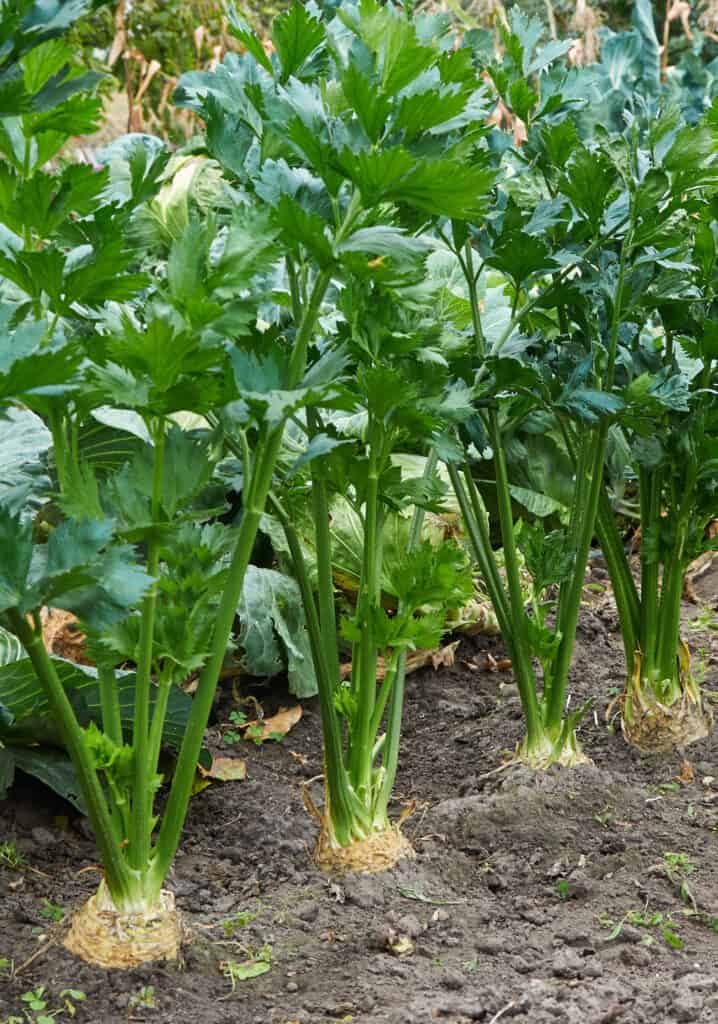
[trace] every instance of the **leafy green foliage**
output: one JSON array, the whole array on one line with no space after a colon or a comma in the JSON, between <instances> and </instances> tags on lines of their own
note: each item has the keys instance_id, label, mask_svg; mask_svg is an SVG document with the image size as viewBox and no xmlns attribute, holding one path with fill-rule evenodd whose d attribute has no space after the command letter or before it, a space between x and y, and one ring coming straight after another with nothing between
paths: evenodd
<instances>
[{"instance_id":1,"label":"leafy green foliage","mask_svg":"<svg viewBox=\"0 0 718 1024\"><path fill-rule=\"evenodd\" d=\"M290 691L300 698L312 697L318 691L299 588L292 578L274 570L249 566L245 580L241 599L237 610L240 624L237 640L243 652L241 664L243 669L251 675L271 677L286 669Z\"/></svg>"}]
</instances>

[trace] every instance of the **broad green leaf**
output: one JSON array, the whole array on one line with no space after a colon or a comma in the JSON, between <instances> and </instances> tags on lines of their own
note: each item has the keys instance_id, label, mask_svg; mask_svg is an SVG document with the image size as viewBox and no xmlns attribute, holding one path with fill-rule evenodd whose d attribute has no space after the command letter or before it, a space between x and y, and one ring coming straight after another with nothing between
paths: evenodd
<instances>
[{"instance_id":1,"label":"broad green leaf","mask_svg":"<svg viewBox=\"0 0 718 1024\"><path fill-rule=\"evenodd\" d=\"M31 514L47 496L51 485L43 459L52 444L50 433L40 418L29 410L11 405L0 419L0 502L7 510L24 515Z\"/></svg>"},{"instance_id":2,"label":"broad green leaf","mask_svg":"<svg viewBox=\"0 0 718 1024\"><path fill-rule=\"evenodd\" d=\"M661 67L661 48L656 32L654 20L654 5L648 0L635 0L632 17L633 25L641 41L641 52L643 67L643 80L650 89L656 90L660 87Z\"/></svg>"},{"instance_id":3,"label":"broad green leaf","mask_svg":"<svg viewBox=\"0 0 718 1024\"><path fill-rule=\"evenodd\" d=\"M14 634L0 627L0 667L14 662L25 656L24 648L20 642Z\"/></svg>"},{"instance_id":4,"label":"broad green leaf","mask_svg":"<svg viewBox=\"0 0 718 1024\"><path fill-rule=\"evenodd\" d=\"M510 485L511 496L531 514L541 518L565 511L565 505L545 494L515 485Z\"/></svg>"},{"instance_id":5,"label":"broad green leaf","mask_svg":"<svg viewBox=\"0 0 718 1024\"><path fill-rule=\"evenodd\" d=\"M61 750L48 746L24 746L8 745L1 753L7 753L12 758L13 766L43 783L84 814L85 810L78 778L69 756Z\"/></svg>"},{"instance_id":6,"label":"broad green leaf","mask_svg":"<svg viewBox=\"0 0 718 1024\"><path fill-rule=\"evenodd\" d=\"M433 247L433 243L427 237L415 237L408 235L404 229L378 225L377 226L358 229L336 247L339 252L367 252L375 255L392 256L397 256L426 253Z\"/></svg>"},{"instance_id":7,"label":"broad green leaf","mask_svg":"<svg viewBox=\"0 0 718 1024\"><path fill-rule=\"evenodd\" d=\"M301 698L313 696L317 689L311 652L299 587L293 579L273 569L263 569L249 565L237 611L240 624L238 642L243 651L242 666L250 674L272 677L286 668L291 692Z\"/></svg>"},{"instance_id":8,"label":"broad green leaf","mask_svg":"<svg viewBox=\"0 0 718 1024\"><path fill-rule=\"evenodd\" d=\"M22 604L32 557L32 527L31 522L23 521L0 506L0 611L18 607Z\"/></svg>"},{"instance_id":9,"label":"broad green leaf","mask_svg":"<svg viewBox=\"0 0 718 1024\"><path fill-rule=\"evenodd\" d=\"M0 667L0 739L18 745L36 742L62 747L62 737L29 658L24 657ZM53 664L82 726L101 723L101 709L100 694L95 670L52 656ZM192 702L192 698L176 686L171 690L163 737L164 743L177 750L181 742ZM127 737L131 737L136 693L134 673L117 673L117 688L123 731ZM151 697L152 706L156 698L156 688L152 686Z\"/></svg>"}]
</instances>

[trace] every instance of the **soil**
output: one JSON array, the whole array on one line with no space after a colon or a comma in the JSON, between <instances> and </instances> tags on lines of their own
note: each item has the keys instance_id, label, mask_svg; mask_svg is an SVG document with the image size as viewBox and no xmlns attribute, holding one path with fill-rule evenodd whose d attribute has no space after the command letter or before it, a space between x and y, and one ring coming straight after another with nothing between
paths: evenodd
<instances>
[{"instance_id":1,"label":"soil","mask_svg":"<svg viewBox=\"0 0 718 1024\"><path fill-rule=\"evenodd\" d=\"M89 896L99 882L94 847L83 820L50 792L26 780L0 806L0 840L14 839L28 866L18 871L0 867L0 956L15 964L0 982L0 1020L21 1012L23 994L44 984L49 1009L60 1009L62 989L80 989L87 998L77 1005L77 1022L155 1021L170 1024L322 1024L339 1021L406 1024L514 1021L518 1024L669 1024L718 1021L718 813L718 762L712 737L672 756L643 757L628 749L618 729L607 730L604 714L622 680L622 651L610 598L594 593L582 617L571 687L572 707L592 696L596 702L583 718L579 737L593 765L534 774L521 766L496 771L522 735L521 709L509 671L496 670L504 652L498 639L463 639L453 668L423 669L410 677L395 814L416 805L404 828L417 854L386 874L329 879L313 867L311 855L317 827L303 806L301 785L322 771L317 702L306 702L303 717L282 743L242 744L222 750L221 723L227 721L233 697L223 694L209 738L210 747L246 758L246 780L213 784L193 799L181 852L169 881L194 937L180 966L152 965L124 972L106 972L77 961L59 945L64 925L49 921L50 904L69 909ZM705 664L705 689L718 691L718 631L697 606L686 605L686 617L699 620L685 631L690 647ZM271 970L232 986L222 972L227 961L241 962L266 943L271 947ZM700 600L717 607L718 565L695 586ZM269 713L288 700L277 686L256 691ZM599 565L592 570L598 583L606 577Z\"/></svg>"}]
</instances>

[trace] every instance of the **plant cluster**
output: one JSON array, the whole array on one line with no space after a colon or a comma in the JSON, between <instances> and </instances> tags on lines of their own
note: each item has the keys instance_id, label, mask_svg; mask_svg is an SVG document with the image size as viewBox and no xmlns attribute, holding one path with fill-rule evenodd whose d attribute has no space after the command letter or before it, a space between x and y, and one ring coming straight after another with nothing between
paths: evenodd
<instances>
[{"instance_id":1,"label":"plant cluster","mask_svg":"<svg viewBox=\"0 0 718 1024\"><path fill-rule=\"evenodd\" d=\"M271 49L233 13L227 27L239 47L212 70L183 75L174 102L204 122L204 138L175 157L155 138L135 134L109 146L98 169L62 156L68 137L90 130L99 117L98 77L80 68L62 35L81 10L24 0L0 11L4 44L0 58L0 410L4 443L0 498L0 681L14 679L12 707L1 706L0 784L23 762L20 738L63 744L106 872L99 891L72 921L69 948L107 966L176 955L181 932L164 882L177 851L218 682L237 645L269 674L285 655L299 687L318 691L324 741L325 789L322 809L306 799L321 824L317 860L327 870L380 870L407 851L389 808L398 763L407 657L433 647L471 601L477 571L511 657L527 728L515 757L536 768L585 760L575 731L585 708L567 712L566 698L589 552L597 535L611 574L628 663L622 714L625 737L644 749L665 749L703 736L711 724L680 635L680 596L690 560L715 546L709 526L718 509L718 350L715 337L717 109L684 109L657 84L644 103L616 99L603 123L591 115L602 67L569 68L570 41L542 40L541 26L516 9L501 27L499 52L480 34L455 35L448 18L364 0L329 9L296 3L273 22ZM76 617L88 666L69 663L48 650L44 629L48 608ZM640 588L635 584L611 504L636 499L641 518ZM229 984L270 969L271 949L225 965ZM631 37L658 46L648 3L638 0ZM178 753L161 816L157 806L165 745Z\"/></svg>"}]
</instances>

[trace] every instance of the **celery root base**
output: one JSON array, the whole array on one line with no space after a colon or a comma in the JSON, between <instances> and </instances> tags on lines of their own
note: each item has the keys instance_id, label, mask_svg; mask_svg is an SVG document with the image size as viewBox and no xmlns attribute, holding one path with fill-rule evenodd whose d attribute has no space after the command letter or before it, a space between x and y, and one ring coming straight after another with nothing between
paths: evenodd
<instances>
[{"instance_id":1,"label":"celery root base","mask_svg":"<svg viewBox=\"0 0 718 1024\"><path fill-rule=\"evenodd\" d=\"M373 833L365 839L357 840L346 846L339 846L331 840L328 827L323 820L314 856L315 863L323 872L334 875L341 875L351 872L367 874L377 873L391 869L402 859L414 857L413 847L397 825L391 825L382 831Z\"/></svg>"},{"instance_id":2,"label":"celery root base","mask_svg":"<svg viewBox=\"0 0 718 1024\"><path fill-rule=\"evenodd\" d=\"M118 912L103 881L97 891L74 915L63 945L71 952L89 963L105 968L126 969L152 961L177 960L184 936L181 922L175 907L174 895L168 891L162 890L159 906L141 913Z\"/></svg>"},{"instance_id":3,"label":"celery root base","mask_svg":"<svg viewBox=\"0 0 718 1024\"><path fill-rule=\"evenodd\" d=\"M630 717L624 712L621 718L622 733L627 742L640 751L649 754L666 753L706 738L712 730L713 720L712 711L685 691L680 700L669 706L663 706L660 702L632 699Z\"/></svg>"}]
</instances>

